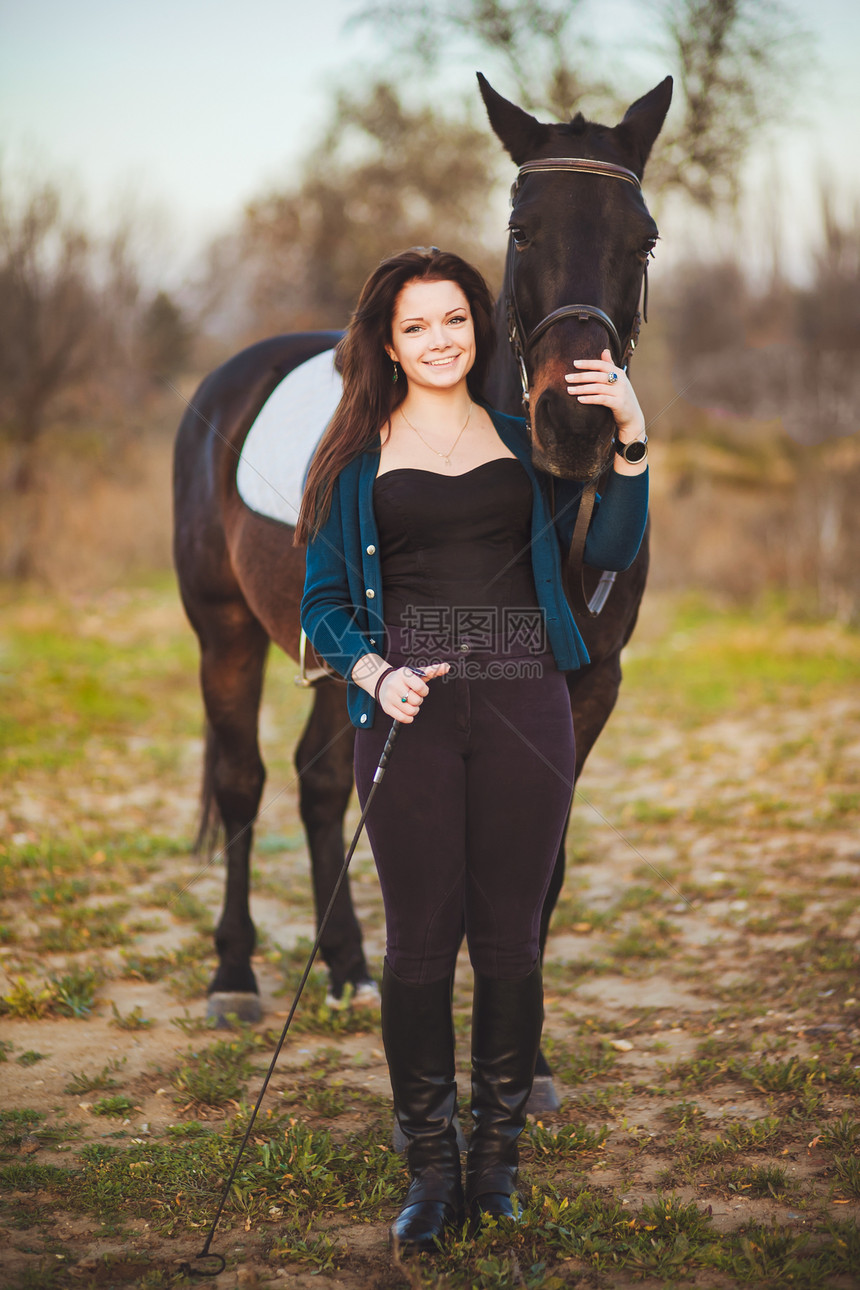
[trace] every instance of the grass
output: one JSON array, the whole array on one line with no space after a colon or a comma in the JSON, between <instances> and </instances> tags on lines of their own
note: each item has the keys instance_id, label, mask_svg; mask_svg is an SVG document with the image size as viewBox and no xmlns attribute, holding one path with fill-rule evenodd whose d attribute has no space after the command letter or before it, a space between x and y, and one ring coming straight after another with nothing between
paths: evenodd
<instances>
[{"instance_id":1,"label":"grass","mask_svg":"<svg viewBox=\"0 0 860 1290\"><path fill-rule=\"evenodd\" d=\"M201 935L211 936L213 923L212 914L206 905L196 897L194 893L174 880L156 885L150 897L152 905L168 910L174 918L191 923Z\"/></svg>"},{"instance_id":2,"label":"grass","mask_svg":"<svg viewBox=\"0 0 860 1290\"><path fill-rule=\"evenodd\" d=\"M121 1070L127 1059L111 1059L99 1072L92 1075L82 1072L72 1076L71 1080L66 1084L63 1091L69 1095L82 1096L92 1091L113 1088L119 1083L114 1075Z\"/></svg>"},{"instance_id":3,"label":"grass","mask_svg":"<svg viewBox=\"0 0 860 1290\"><path fill-rule=\"evenodd\" d=\"M529 1132L529 1142L536 1159L543 1161L565 1161L588 1154L592 1155L600 1149L610 1133L609 1127L605 1126L598 1130L592 1130L582 1124L567 1124L556 1130L544 1128L543 1124L538 1124Z\"/></svg>"},{"instance_id":4,"label":"grass","mask_svg":"<svg viewBox=\"0 0 860 1290\"><path fill-rule=\"evenodd\" d=\"M18 1145L25 1134L32 1132L34 1128L43 1122L46 1118L45 1113L35 1109L27 1108L0 1111L0 1141L5 1145Z\"/></svg>"},{"instance_id":5,"label":"grass","mask_svg":"<svg viewBox=\"0 0 860 1290\"><path fill-rule=\"evenodd\" d=\"M123 951L121 975L125 978L151 983L167 979L173 993L180 997L192 997L204 991L209 975L206 963L214 954L211 937L199 934L176 949L149 954L133 951Z\"/></svg>"},{"instance_id":6,"label":"grass","mask_svg":"<svg viewBox=\"0 0 860 1290\"><path fill-rule=\"evenodd\" d=\"M629 959L663 959L672 956L675 937L672 925L666 919L650 919L641 921L631 926L618 937L611 947L612 956L617 962Z\"/></svg>"},{"instance_id":7,"label":"grass","mask_svg":"<svg viewBox=\"0 0 860 1290\"><path fill-rule=\"evenodd\" d=\"M317 1273L334 1271L345 1261L346 1247L337 1243L328 1236L315 1232L313 1220L300 1221L294 1220L288 1222L289 1229L286 1234L277 1236L271 1247L269 1257L273 1262L298 1264L311 1267ZM277 1212L273 1217L281 1217Z\"/></svg>"},{"instance_id":8,"label":"grass","mask_svg":"<svg viewBox=\"0 0 860 1290\"><path fill-rule=\"evenodd\" d=\"M732 1170L726 1180L729 1190L754 1197L771 1197L778 1200L790 1189L785 1169L777 1165L769 1164L763 1166L743 1167Z\"/></svg>"},{"instance_id":9,"label":"grass","mask_svg":"<svg viewBox=\"0 0 860 1290\"><path fill-rule=\"evenodd\" d=\"M326 1005L327 973L316 968L311 974L303 990L300 1006L296 1013L291 1029L297 1035L331 1037L365 1033L370 1030L379 1031L379 1013L370 1009L331 1009ZM312 946L306 938L300 938L290 951L279 951L268 956L271 963L279 968L283 975L284 983L278 993L287 1001L292 1001ZM346 987L345 999L348 999L350 987Z\"/></svg>"},{"instance_id":10,"label":"grass","mask_svg":"<svg viewBox=\"0 0 860 1290\"><path fill-rule=\"evenodd\" d=\"M146 1031L156 1024L154 1018L146 1018L140 1006L133 1008L129 1013L122 1015L114 1004L112 1004L113 1017L110 1024L118 1029L126 1031Z\"/></svg>"},{"instance_id":11,"label":"grass","mask_svg":"<svg viewBox=\"0 0 860 1290\"><path fill-rule=\"evenodd\" d=\"M680 1178L689 1179L704 1165L714 1164L736 1155L764 1149L772 1149L781 1132L782 1123L778 1117L768 1116L756 1121L729 1122L711 1137L704 1137L697 1126L690 1130L682 1130L668 1138L668 1144L674 1161L664 1173L664 1181L673 1181Z\"/></svg>"},{"instance_id":12,"label":"grass","mask_svg":"<svg viewBox=\"0 0 860 1290\"><path fill-rule=\"evenodd\" d=\"M92 1012L96 1002L96 992L103 976L99 968L80 967L72 963L63 976L51 975L50 986L53 996L53 1007L60 1015L78 1018L85 1018Z\"/></svg>"},{"instance_id":13,"label":"grass","mask_svg":"<svg viewBox=\"0 0 860 1290\"><path fill-rule=\"evenodd\" d=\"M47 1114L35 1108L23 1108L0 1112L0 1157L8 1159L23 1151L27 1154L34 1150L46 1148L65 1149L65 1144L78 1139L80 1132L79 1126L47 1123Z\"/></svg>"},{"instance_id":14,"label":"grass","mask_svg":"<svg viewBox=\"0 0 860 1290\"><path fill-rule=\"evenodd\" d=\"M660 712L667 720L692 728L723 713L792 701L801 704L813 690L819 697L840 695L846 685L856 684L860 671L860 639L848 633L835 635L831 625L807 626L802 630L788 631L778 607L754 613L725 609L716 617L707 602L690 597L678 607L671 634L651 650L642 646L632 650L624 671L628 680L642 691L640 711Z\"/></svg>"},{"instance_id":15,"label":"grass","mask_svg":"<svg viewBox=\"0 0 860 1290\"><path fill-rule=\"evenodd\" d=\"M724 1045L715 1052L709 1040L699 1046L698 1056L664 1068L669 1077L680 1082L682 1087L701 1086L738 1082L747 1084L760 1093L810 1095L827 1085L852 1090L860 1089L860 1070L849 1051L836 1061L824 1061L815 1056L807 1058L795 1055L782 1059L736 1055Z\"/></svg>"},{"instance_id":16,"label":"grass","mask_svg":"<svg viewBox=\"0 0 860 1290\"><path fill-rule=\"evenodd\" d=\"M860 1159L857 1155L847 1156L836 1155L833 1162L835 1178L841 1193L860 1199Z\"/></svg>"},{"instance_id":17,"label":"grass","mask_svg":"<svg viewBox=\"0 0 860 1290\"><path fill-rule=\"evenodd\" d=\"M18 977L7 992L0 996L0 1012L6 1016L32 1020L49 1015L53 1010L56 1000L54 991L48 987L34 988L22 977Z\"/></svg>"},{"instance_id":18,"label":"grass","mask_svg":"<svg viewBox=\"0 0 860 1290\"><path fill-rule=\"evenodd\" d=\"M0 996L0 1013L12 1018L35 1020L50 1016L64 1016L82 1018L89 1016L95 1006L97 989L103 975L97 968L82 968L72 964L64 975L52 975L47 982L40 986L33 986L22 977L15 979L10 990Z\"/></svg>"},{"instance_id":19,"label":"grass","mask_svg":"<svg viewBox=\"0 0 860 1290\"><path fill-rule=\"evenodd\" d=\"M704 1113L697 1103L683 1100L675 1104L667 1106L662 1112L662 1117L667 1123L686 1129L692 1126L700 1126L703 1121Z\"/></svg>"},{"instance_id":20,"label":"grass","mask_svg":"<svg viewBox=\"0 0 860 1290\"><path fill-rule=\"evenodd\" d=\"M121 1093L96 1100L91 1107L92 1114L105 1117L123 1118L129 1116L136 1108L134 1103L126 1096Z\"/></svg>"},{"instance_id":21,"label":"grass","mask_svg":"<svg viewBox=\"0 0 860 1290\"><path fill-rule=\"evenodd\" d=\"M860 1149L860 1120L853 1117L851 1113L846 1110L834 1124L828 1126L823 1136L828 1146L839 1149L849 1151Z\"/></svg>"},{"instance_id":22,"label":"grass","mask_svg":"<svg viewBox=\"0 0 860 1290\"><path fill-rule=\"evenodd\" d=\"M82 634L73 606L44 601L33 605L24 604L7 618L2 667L17 678L17 685L7 688L0 710L0 748L4 749L5 770L18 774L37 768L52 771L76 767L89 758L88 748L94 738L116 748L128 730L177 738L197 734L200 718L190 695L184 703L176 699L187 691L184 678L196 667L195 646L190 633L163 635L130 643L132 648L119 649L111 631L110 614L104 615L103 629Z\"/></svg>"},{"instance_id":23,"label":"grass","mask_svg":"<svg viewBox=\"0 0 860 1290\"><path fill-rule=\"evenodd\" d=\"M456 1234L442 1255L410 1261L406 1282L430 1290L629 1284L650 1287L847 1285L860 1263L860 1136L855 869L849 869L860 776L850 682L860 674L860 640L830 625L786 625L776 610L715 612L699 603L664 603L665 621L645 618L629 652L618 710L586 767L584 797L574 810L568 839L569 875L554 927L578 940L575 963L548 951L545 1047L564 1096L562 1113L530 1125L522 1141L521 1223ZM190 860L189 825L198 789L200 716L194 643L165 587L76 614L42 596L8 609L16 685L0 721L15 778L50 823L37 834L9 795L0 799L12 825L0 843L3 1069L15 1089L0 1115L0 1224L29 1266L11 1286L119 1285L179 1288L177 1265L153 1255L140 1236L168 1241L171 1260L200 1248L281 1025L218 1032L202 1015L221 875ZM377 1016L325 1008L325 972L315 970L228 1201L214 1247L264 1283L275 1274L393 1285L385 1232L408 1183L404 1160L390 1151L391 1115ZM281 946L277 918L311 920L310 892L294 796L281 793L309 697L294 689L290 664L272 654L263 724L271 803L259 822L251 887L268 912L255 966L284 1013L310 945ZM378 892L365 855L353 888L363 923L381 933ZM459 1072L468 1074L469 990L459 976L455 1004ZM63 1061L56 1035L91 1036L98 1025L111 1047ZM103 1002L117 978L135 983L135 1006ZM164 1010L165 988L184 1004Z\"/></svg>"},{"instance_id":24,"label":"grass","mask_svg":"<svg viewBox=\"0 0 860 1290\"><path fill-rule=\"evenodd\" d=\"M345 1111L348 1104L348 1099L345 1089L341 1085L334 1087L313 1087L303 1092L300 1096L302 1103L315 1115L330 1119L336 1119Z\"/></svg>"},{"instance_id":25,"label":"grass","mask_svg":"<svg viewBox=\"0 0 860 1290\"><path fill-rule=\"evenodd\" d=\"M107 948L126 943L129 936L129 928L124 919L129 907L126 902L103 906L88 907L77 903L72 909L61 909L55 913L57 921L44 927L36 941L36 947L45 952L74 952L98 947Z\"/></svg>"},{"instance_id":26,"label":"grass","mask_svg":"<svg viewBox=\"0 0 860 1290\"><path fill-rule=\"evenodd\" d=\"M586 1037L573 1044L564 1044L548 1036L542 1043L543 1050L559 1080L566 1085L579 1085L604 1075L614 1067L618 1057L609 1042L598 1038Z\"/></svg>"},{"instance_id":27,"label":"grass","mask_svg":"<svg viewBox=\"0 0 860 1290\"><path fill-rule=\"evenodd\" d=\"M202 1050L188 1050L185 1060L171 1074L171 1082L182 1100L191 1105L220 1107L237 1100L242 1096L247 1081L255 1069L248 1056L260 1047L257 1036L233 1040L222 1040Z\"/></svg>"},{"instance_id":28,"label":"grass","mask_svg":"<svg viewBox=\"0 0 860 1290\"><path fill-rule=\"evenodd\" d=\"M0 843L0 895L5 901L18 897L31 901L34 892L43 894L42 906L54 911L65 904L64 891L74 901L74 888L79 884L87 895L102 891L116 891L121 878L127 885L144 880L169 856L187 856L188 840L149 833L112 831L106 836L102 830L90 838L70 829L58 835L31 839L28 834L18 835L22 840ZM97 877L80 878L81 871L90 875L94 869Z\"/></svg>"},{"instance_id":29,"label":"grass","mask_svg":"<svg viewBox=\"0 0 860 1290\"><path fill-rule=\"evenodd\" d=\"M27 1050L19 1055L16 1059L17 1063L26 1067L32 1066L45 1059L49 1055L35 1050Z\"/></svg>"}]
</instances>

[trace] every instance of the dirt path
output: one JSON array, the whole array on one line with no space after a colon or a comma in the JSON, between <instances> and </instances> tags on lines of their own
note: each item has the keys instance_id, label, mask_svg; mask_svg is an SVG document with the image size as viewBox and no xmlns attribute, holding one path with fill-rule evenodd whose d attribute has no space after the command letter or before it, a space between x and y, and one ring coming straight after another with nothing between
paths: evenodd
<instances>
[{"instance_id":1,"label":"dirt path","mask_svg":"<svg viewBox=\"0 0 860 1290\"><path fill-rule=\"evenodd\" d=\"M651 601L627 663L624 696L585 773L570 832L568 876L548 952L546 1041L564 1098L561 1115L532 1127L522 1153L525 1220L516 1232L456 1241L446 1255L404 1269L391 1266L385 1235L403 1185L402 1163L391 1153L387 1074L374 1015L327 1012L322 973L313 978L215 1246L229 1261L218 1286L612 1286L855 1285L860 1283L860 1043L860 834L860 641L846 631ZM237 1138L284 1015L314 921L290 759L306 705L285 660L272 663L263 727L269 782L256 845L254 913L261 935L256 965L267 1013L265 1025L226 1036L202 1022L221 874L190 856L200 758L194 652L168 586L66 605L36 598L6 605L4 738L11 760L0 808L4 894L0 1034L3 1287L182 1285L179 1261L198 1249ZM366 846L356 857L353 884L372 963L380 967L383 929L376 877ZM470 973L464 959L457 980L458 1065L466 1083Z\"/></svg>"}]
</instances>

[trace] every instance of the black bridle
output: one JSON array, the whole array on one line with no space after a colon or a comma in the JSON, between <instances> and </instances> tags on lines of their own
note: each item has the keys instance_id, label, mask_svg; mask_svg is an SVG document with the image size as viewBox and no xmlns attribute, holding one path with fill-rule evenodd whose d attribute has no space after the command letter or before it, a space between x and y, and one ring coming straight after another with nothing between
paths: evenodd
<instances>
[{"instance_id":1,"label":"black bridle","mask_svg":"<svg viewBox=\"0 0 860 1290\"><path fill-rule=\"evenodd\" d=\"M514 265L517 252L513 234L513 226L510 232L505 271L504 292L507 313L508 335L517 363L521 381L524 415L530 430L530 388L527 360L531 348L554 325L563 320L573 318L581 322L598 321L608 334L613 361L626 372L629 360L637 344L642 320L647 321L648 282L647 269L649 254L645 258L640 293L643 302L641 315L637 308L624 343L615 324L608 314L597 306L586 304L565 304L547 315L528 333L524 327L517 302L514 281ZM596 497L597 480L584 485L568 558L569 583L575 610L585 617L596 618L605 604L616 577L614 572L602 572L595 593L589 598L586 593L584 581L584 547ZM641 190L640 178L631 170L613 163L582 158L548 158L523 163L511 190L511 206L515 206L518 190L525 175L540 172L575 172L618 178Z\"/></svg>"},{"instance_id":2,"label":"black bridle","mask_svg":"<svg viewBox=\"0 0 860 1290\"><path fill-rule=\"evenodd\" d=\"M647 256L644 265L641 292L643 299L642 314L637 310L623 342L615 324L606 312L591 304L566 304L546 315L529 333L524 327L517 302L514 281L514 264L517 253L512 230L509 237L504 286L509 338L519 369L525 417L529 421L530 395L527 361L531 348L553 326L564 319L573 318L583 322L594 320L600 323L608 334L613 361L625 371L638 339L642 319L647 322L648 279L647 274ZM548 158L523 163L511 190L511 203L513 208L523 178L529 174L540 172L575 172L618 178L641 190L640 180L633 171L613 163L581 158Z\"/></svg>"}]
</instances>

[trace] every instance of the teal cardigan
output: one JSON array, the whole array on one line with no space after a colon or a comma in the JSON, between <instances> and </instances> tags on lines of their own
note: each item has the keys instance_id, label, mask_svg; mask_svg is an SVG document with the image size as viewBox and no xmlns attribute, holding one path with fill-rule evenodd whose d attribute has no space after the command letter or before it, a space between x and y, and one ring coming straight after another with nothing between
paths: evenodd
<instances>
[{"instance_id":1,"label":"teal cardigan","mask_svg":"<svg viewBox=\"0 0 860 1290\"><path fill-rule=\"evenodd\" d=\"M351 670L361 656L382 651L385 638L379 541L372 504L373 486L379 464L380 442L379 438L342 470L335 483L329 516L308 545L300 621L316 652L346 679L349 716L356 728L367 729L374 725L375 700L351 679ZM533 490L531 557L538 602L543 612L547 639L559 670L575 670L590 661L565 596L560 552L568 552L583 485L568 481L555 480L555 521L551 516L546 475L532 466L530 442L524 420L487 409L503 444L518 458L529 476ZM593 567L619 571L629 567L637 553L644 533L648 507L648 471L634 477L611 472L592 519L585 548L585 562Z\"/></svg>"}]
</instances>

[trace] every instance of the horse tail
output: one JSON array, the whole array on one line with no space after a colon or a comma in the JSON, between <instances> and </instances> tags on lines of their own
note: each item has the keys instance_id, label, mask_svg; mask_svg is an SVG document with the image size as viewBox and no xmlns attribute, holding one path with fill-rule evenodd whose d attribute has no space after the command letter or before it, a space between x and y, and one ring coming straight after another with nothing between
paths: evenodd
<instances>
[{"instance_id":1,"label":"horse tail","mask_svg":"<svg viewBox=\"0 0 860 1290\"><path fill-rule=\"evenodd\" d=\"M207 718L205 732L205 745L198 826L193 848L195 854L211 859L219 839L222 823L215 797L214 785L215 781L216 735L211 723Z\"/></svg>"}]
</instances>

